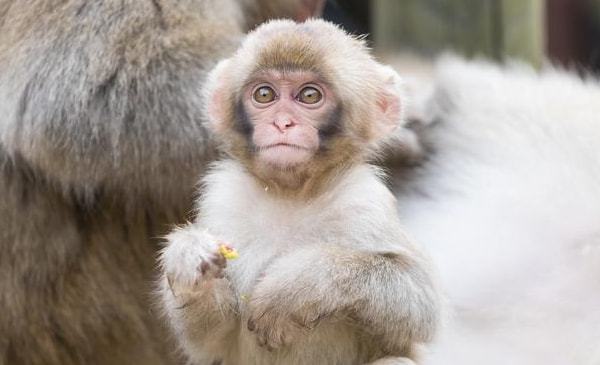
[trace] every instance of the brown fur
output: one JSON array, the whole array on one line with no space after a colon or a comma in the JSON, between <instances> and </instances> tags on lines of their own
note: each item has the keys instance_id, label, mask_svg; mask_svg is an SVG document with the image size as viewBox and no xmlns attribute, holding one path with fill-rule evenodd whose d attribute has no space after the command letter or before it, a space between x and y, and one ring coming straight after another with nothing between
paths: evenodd
<instances>
[{"instance_id":1,"label":"brown fur","mask_svg":"<svg viewBox=\"0 0 600 365\"><path fill-rule=\"evenodd\" d=\"M149 286L152 281L157 240L175 223L184 221L191 208L191 198L198 175L213 156L213 145L204 129L198 95L207 70L236 46L245 29L271 15L289 15L303 2L296 0L271 2L282 7L262 12L256 3L241 2L253 9L253 19L238 17L240 3L218 0L175 1L171 0L131 0L115 1L81 0L56 1L44 0L0 0L0 219L0 365L27 364L162 364L175 362L174 351L150 304Z\"/></svg>"},{"instance_id":2,"label":"brown fur","mask_svg":"<svg viewBox=\"0 0 600 365\"><path fill-rule=\"evenodd\" d=\"M273 69L284 70L289 69L294 70L323 71L323 60L326 55L310 45L310 38L308 35L303 37L299 36L296 38L276 38L271 41L259 52L256 66L256 70Z\"/></svg>"}]
</instances>

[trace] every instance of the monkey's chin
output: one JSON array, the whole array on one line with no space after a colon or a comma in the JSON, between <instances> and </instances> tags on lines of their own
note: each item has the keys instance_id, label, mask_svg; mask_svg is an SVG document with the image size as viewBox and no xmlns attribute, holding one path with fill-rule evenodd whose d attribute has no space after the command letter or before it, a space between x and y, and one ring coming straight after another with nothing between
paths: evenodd
<instances>
[{"instance_id":1,"label":"monkey's chin","mask_svg":"<svg viewBox=\"0 0 600 365\"><path fill-rule=\"evenodd\" d=\"M312 150L294 145L280 144L273 146L261 149L259 155L259 160L270 167L282 169L291 168L308 162L314 154Z\"/></svg>"}]
</instances>

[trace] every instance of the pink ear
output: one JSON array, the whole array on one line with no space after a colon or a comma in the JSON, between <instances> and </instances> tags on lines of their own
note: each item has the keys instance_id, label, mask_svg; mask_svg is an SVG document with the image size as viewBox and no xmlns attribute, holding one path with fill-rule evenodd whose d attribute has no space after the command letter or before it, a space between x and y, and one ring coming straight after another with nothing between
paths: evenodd
<instances>
[{"instance_id":1,"label":"pink ear","mask_svg":"<svg viewBox=\"0 0 600 365\"><path fill-rule=\"evenodd\" d=\"M225 128L226 110L223 92L222 88L216 88L208 100L208 113L210 125L208 126L216 132L221 132Z\"/></svg>"},{"instance_id":2,"label":"pink ear","mask_svg":"<svg viewBox=\"0 0 600 365\"><path fill-rule=\"evenodd\" d=\"M209 121L209 128L216 132L222 132L226 127L226 123L228 116L227 111L229 111L227 85L226 71L229 60L225 60L218 63L208 76L205 86L205 94L206 110Z\"/></svg>"},{"instance_id":3,"label":"pink ear","mask_svg":"<svg viewBox=\"0 0 600 365\"><path fill-rule=\"evenodd\" d=\"M402 109L400 79L397 73L388 66L383 67L384 77L384 82L378 93L377 107L378 107L378 119L377 132L379 138L389 134L402 124Z\"/></svg>"}]
</instances>

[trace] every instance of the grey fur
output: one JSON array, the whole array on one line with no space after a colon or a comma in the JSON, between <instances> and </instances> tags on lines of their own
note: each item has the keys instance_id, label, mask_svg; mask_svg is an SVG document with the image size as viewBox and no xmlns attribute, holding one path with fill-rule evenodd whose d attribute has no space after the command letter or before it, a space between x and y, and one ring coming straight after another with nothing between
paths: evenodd
<instances>
[{"instance_id":1,"label":"grey fur","mask_svg":"<svg viewBox=\"0 0 600 365\"><path fill-rule=\"evenodd\" d=\"M236 0L133 0L113 1L85 0L54 1L46 0L0 0L0 311L0 364L161 364L173 361L173 353L150 305L149 291L158 237L174 223L182 222L190 208L193 185L214 150L202 125L199 91L208 69L234 48L250 22L243 18ZM296 0L280 1L292 5Z\"/></svg>"}]
</instances>

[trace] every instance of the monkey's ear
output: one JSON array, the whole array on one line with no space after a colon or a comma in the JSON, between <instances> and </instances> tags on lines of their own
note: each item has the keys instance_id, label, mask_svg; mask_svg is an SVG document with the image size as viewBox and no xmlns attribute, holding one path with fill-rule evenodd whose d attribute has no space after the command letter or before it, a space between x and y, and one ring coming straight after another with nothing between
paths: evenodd
<instances>
[{"instance_id":1,"label":"monkey's ear","mask_svg":"<svg viewBox=\"0 0 600 365\"><path fill-rule=\"evenodd\" d=\"M381 66L382 82L377 94L377 98L378 116L375 131L377 139L381 138L390 134L398 127L402 125L403 119L403 102L404 98L401 79L395 70L388 66Z\"/></svg>"},{"instance_id":2,"label":"monkey's ear","mask_svg":"<svg viewBox=\"0 0 600 365\"><path fill-rule=\"evenodd\" d=\"M230 104L230 91L226 85L230 85L228 78L229 60L222 60L212 69L207 78L203 92L205 111L208 121L208 129L213 132L220 133L226 130L231 111Z\"/></svg>"}]
</instances>

